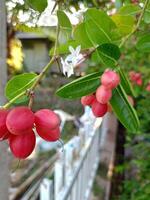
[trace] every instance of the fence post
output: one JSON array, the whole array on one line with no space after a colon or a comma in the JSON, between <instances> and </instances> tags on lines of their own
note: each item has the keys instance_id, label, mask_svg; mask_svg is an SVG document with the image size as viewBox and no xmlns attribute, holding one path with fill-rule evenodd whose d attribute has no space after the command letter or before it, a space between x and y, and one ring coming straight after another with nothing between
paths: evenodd
<instances>
[{"instance_id":1,"label":"fence post","mask_svg":"<svg viewBox=\"0 0 150 200\"><path fill-rule=\"evenodd\" d=\"M7 74L6 57L6 40L7 36L6 31L6 13L5 0L0 0L0 106L5 103L4 92L4 88L7 78ZM8 146L5 142L2 142L0 145L0 181L1 179L0 188L0 200L8 200L9 198L8 189L9 191L9 159L7 150Z\"/></svg>"},{"instance_id":2,"label":"fence post","mask_svg":"<svg viewBox=\"0 0 150 200\"><path fill-rule=\"evenodd\" d=\"M110 196L111 184L111 177L112 177L114 161L115 157L116 139L118 126L118 122L114 114L112 113L107 113L104 118L103 120L102 127L102 132L100 148L100 163L102 163L106 166L108 167L108 172L107 177L108 175L108 180L104 181L103 184L105 183L105 187L104 185L105 191L105 200L109 200Z\"/></svg>"}]
</instances>

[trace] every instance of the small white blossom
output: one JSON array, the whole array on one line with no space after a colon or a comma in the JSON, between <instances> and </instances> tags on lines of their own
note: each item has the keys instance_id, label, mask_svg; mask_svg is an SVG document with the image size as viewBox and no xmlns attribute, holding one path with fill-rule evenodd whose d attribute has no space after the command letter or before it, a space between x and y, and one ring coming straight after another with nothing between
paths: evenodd
<instances>
[{"instance_id":1,"label":"small white blossom","mask_svg":"<svg viewBox=\"0 0 150 200\"><path fill-rule=\"evenodd\" d=\"M83 13L88 9L86 8L79 10L78 11L73 13L73 16L77 18L79 21L79 22L83 21Z\"/></svg>"},{"instance_id":2,"label":"small white blossom","mask_svg":"<svg viewBox=\"0 0 150 200\"><path fill-rule=\"evenodd\" d=\"M81 47L80 45L75 49L71 46L69 46L69 50L71 54L68 55L65 59L64 61L61 57L61 61L63 70L63 74L65 75L66 75L66 73L69 78L73 73L74 75L74 69L76 65L80 63L80 62L83 58L83 56L84 55L80 54Z\"/></svg>"},{"instance_id":3,"label":"small white blossom","mask_svg":"<svg viewBox=\"0 0 150 200\"><path fill-rule=\"evenodd\" d=\"M65 59L65 62L61 57L61 62L63 70L63 73L66 77L66 74L68 78L69 77L73 74L74 74L74 68L73 70L74 67L72 63L67 63Z\"/></svg>"}]
</instances>

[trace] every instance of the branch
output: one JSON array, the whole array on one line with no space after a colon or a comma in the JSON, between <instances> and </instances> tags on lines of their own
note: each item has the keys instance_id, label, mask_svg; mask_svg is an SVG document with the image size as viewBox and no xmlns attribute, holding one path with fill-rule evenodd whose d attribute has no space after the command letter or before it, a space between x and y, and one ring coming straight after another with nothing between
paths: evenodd
<instances>
[{"instance_id":1,"label":"branch","mask_svg":"<svg viewBox=\"0 0 150 200\"><path fill-rule=\"evenodd\" d=\"M126 35L128 36L124 38L124 39L119 46L121 48L125 43L132 35L133 34L137 31L141 23L143 17L146 9L148 5L149 1L150 0L146 0L141 13L139 18L137 24L133 30L129 35Z\"/></svg>"}]
</instances>

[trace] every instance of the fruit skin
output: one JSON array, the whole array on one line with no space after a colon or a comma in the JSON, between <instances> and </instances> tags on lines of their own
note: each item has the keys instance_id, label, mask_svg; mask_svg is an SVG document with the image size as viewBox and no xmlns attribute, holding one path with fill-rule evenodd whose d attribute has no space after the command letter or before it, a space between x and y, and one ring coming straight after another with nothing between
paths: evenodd
<instances>
[{"instance_id":1,"label":"fruit skin","mask_svg":"<svg viewBox=\"0 0 150 200\"><path fill-rule=\"evenodd\" d=\"M10 132L11 133L15 135L19 135L26 134L33 128L34 122L34 114L29 108L24 106L20 106L15 108L10 111L7 117L6 122L7 127Z\"/></svg>"},{"instance_id":2,"label":"fruit skin","mask_svg":"<svg viewBox=\"0 0 150 200\"><path fill-rule=\"evenodd\" d=\"M141 78L140 78L136 80L136 84L139 86L142 86L143 82Z\"/></svg>"},{"instance_id":3,"label":"fruit skin","mask_svg":"<svg viewBox=\"0 0 150 200\"><path fill-rule=\"evenodd\" d=\"M102 85L99 87L98 88L96 91L96 98L98 102L102 104L106 104L111 98L112 97L112 93L111 89L109 89L106 87Z\"/></svg>"},{"instance_id":4,"label":"fruit skin","mask_svg":"<svg viewBox=\"0 0 150 200\"><path fill-rule=\"evenodd\" d=\"M103 117L107 111L108 107L107 108L107 104L102 104L97 101L94 101L92 105L92 111L96 118L97 117Z\"/></svg>"},{"instance_id":5,"label":"fruit skin","mask_svg":"<svg viewBox=\"0 0 150 200\"><path fill-rule=\"evenodd\" d=\"M16 158L23 159L27 158L32 152L34 150L36 142L36 138L34 133L31 129L29 133L28 131L28 134L18 135L20 136L15 135L11 135L9 139L9 145L12 153Z\"/></svg>"},{"instance_id":6,"label":"fruit skin","mask_svg":"<svg viewBox=\"0 0 150 200\"><path fill-rule=\"evenodd\" d=\"M35 114L35 123L36 127L41 128L43 128L47 130L54 129L60 125L60 119L57 114L53 111L48 109L42 109L38 111Z\"/></svg>"},{"instance_id":7,"label":"fruit skin","mask_svg":"<svg viewBox=\"0 0 150 200\"><path fill-rule=\"evenodd\" d=\"M0 139L4 137L8 132L8 130L6 124L6 119L9 112L10 111L8 111L4 109L0 109Z\"/></svg>"},{"instance_id":8,"label":"fruit skin","mask_svg":"<svg viewBox=\"0 0 150 200\"><path fill-rule=\"evenodd\" d=\"M45 128L40 127L36 127L37 132L39 136L43 139L47 141L53 141L51 142L57 141L60 137L60 128L58 127L54 129L49 130Z\"/></svg>"},{"instance_id":9,"label":"fruit skin","mask_svg":"<svg viewBox=\"0 0 150 200\"><path fill-rule=\"evenodd\" d=\"M115 72L111 70L106 70L108 71L105 71L101 77L101 84L105 86L110 89L113 89L117 87L120 82L120 76Z\"/></svg>"},{"instance_id":10,"label":"fruit skin","mask_svg":"<svg viewBox=\"0 0 150 200\"><path fill-rule=\"evenodd\" d=\"M150 82L146 87L146 91L148 91L149 93L150 89Z\"/></svg>"},{"instance_id":11,"label":"fruit skin","mask_svg":"<svg viewBox=\"0 0 150 200\"><path fill-rule=\"evenodd\" d=\"M86 106L87 105L91 105L94 100L95 100L95 97L92 93L91 95L85 96L82 97L81 100L82 105Z\"/></svg>"}]
</instances>

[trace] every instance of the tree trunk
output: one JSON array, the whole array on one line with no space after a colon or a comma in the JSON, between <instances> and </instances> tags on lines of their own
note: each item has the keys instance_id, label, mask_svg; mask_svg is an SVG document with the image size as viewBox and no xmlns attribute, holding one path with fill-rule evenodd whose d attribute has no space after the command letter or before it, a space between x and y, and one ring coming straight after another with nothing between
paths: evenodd
<instances>
[{"instance_id":1,"label":"tree trunk","mask_svg":"<svg viewBox=\"0 0 150 200\"><path fill-rule=\"evenodd\" d=\"M4 93L4 89L6 82L7 78L7 74L6 57L6 37L7 39L6 30L6 15L5 4L5 0L0 0L0 106L4 104L5 102ZM8 146L6 142L1 142L0 145L0 200L8 200L9 198L8 192L9 188L9 161L8 150Z\"/></svg>"}]
</instances>

